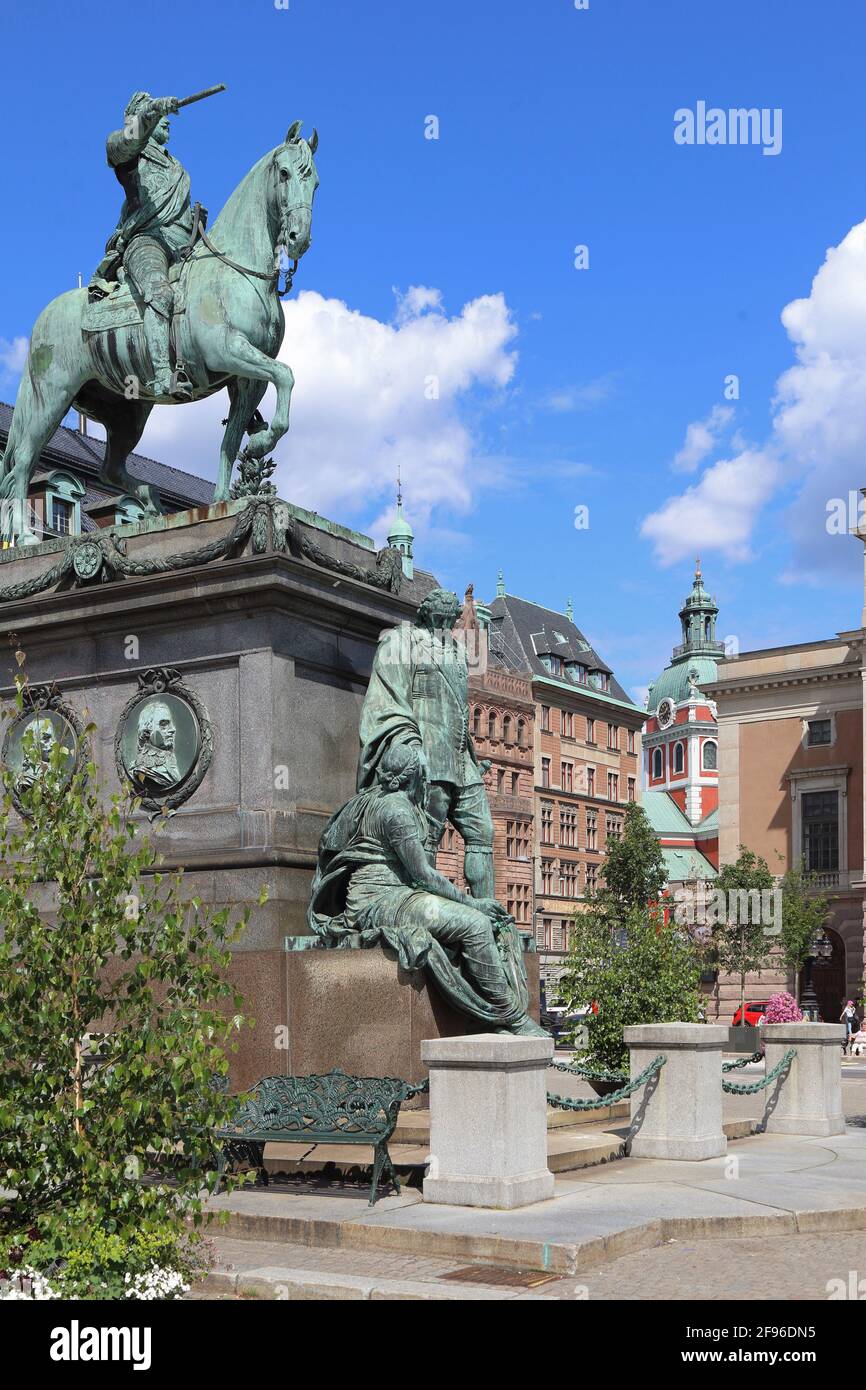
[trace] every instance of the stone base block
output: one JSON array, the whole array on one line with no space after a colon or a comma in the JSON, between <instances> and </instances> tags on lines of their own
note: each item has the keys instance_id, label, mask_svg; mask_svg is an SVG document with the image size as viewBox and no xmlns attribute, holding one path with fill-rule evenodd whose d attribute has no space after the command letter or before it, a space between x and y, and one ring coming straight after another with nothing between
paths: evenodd
<instances>
[{"instance_id":1,"label":"stone base block","mask_svg":"<svg viewBox=\"0 0 866 1390\"><path fill-rule=\"evenodd\" d=\"M423 1201L511 1209L547 1199L553 1195L553 1175L547 1170L547 1127L546 1072L553 1054L552 1038L520 1036L485 1034L425 1040L422 1055L430 1067L430 1176L424 1180Z\"/></svg>"},{"instance_id":2,"label":"stone base block","mask_svg":"<svg viewBox=\"0 0 866 1390\"><path fill-rule=\"evenodd\" d=\"M255 1020L255 1027L242 1029L237 1053L231 1058L231 1089L242 1090L266 1075L309 1075L339 1068L353 1075L398 1077L417 1085L430 1075L421 1055L421 1039L463 1036L473 1031L471 1022L451 1008L422 972L404 972L392 950L379 947L367 949L268 951L236 951L229 975L244 997L244 1013ZM538 955L526 954L525 961L534 1006L530 1013L538 1019ZM408 1105L427 1107L428 1101L424 1095Z\"/></svg>"},{"instance_id":3,"label":"stone base block","mask_svg":"<svg viewBox=\"0 0 866 1390\"><path fill-rule=\"evenodd\" d=\"M639 1132L631 1142L629 1152L632 1157L678 1160L693 1160L697 1161L726 1155L727 1150L727 1139L725 1135L714 1135L703 1138L667 1138L643 1136Z\"/></svg>"},{"instance_id":4,"label":"stone base block","mask_svg":"<svg viewBox=\"0 0 866 1390\"><path fill-rule=\"evenodd\" d=\"M781 1117L771 1116L766 1121L765 1128L767 1132L820 1137L828 1137L846 1133L845 1117L841 1113L836 1116L829 1116L809 1114L789 1114Z\"/></svg>"},{"instance_id":5,"label":"stone base block","mask_svg":"<svg viewBox=\"0 0 866 1390\"><path fill-rule=\"evenodd\" d=\"M554 1195L554 1175L546 1170L531 1174L525 1174L515 1178L487 1178L480 1175L474 1176L439 1178L424 1178L423 1195L425 1202L504 1209L513 1209L546 1200Z\"/></svg>"},{"instance_id":6,"label":"stone base block","mask_svg":"<svg viewBox=\"0 0 866 1390\"><path fill-rule=\"evenodd\" d=\"M842 1109L841 1078L841 1045L845 1036L844 1025L802 1022L764 1025L761 1030L766 1046L766 1066L768 1071L778 1064L789 1049L795 1053L787 1071L766 1091L765 1129L769 1132L825 1137L846 1132Z\"/></svg>"}]
</instances>

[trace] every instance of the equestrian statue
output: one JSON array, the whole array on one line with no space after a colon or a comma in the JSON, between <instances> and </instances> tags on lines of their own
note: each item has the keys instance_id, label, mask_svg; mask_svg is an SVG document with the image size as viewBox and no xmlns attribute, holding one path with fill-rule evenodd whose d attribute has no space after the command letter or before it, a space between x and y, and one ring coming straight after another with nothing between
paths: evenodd
<instances>
[{"instance_id":1,"label":"equestrian statue","mask_svg":"<svg viewBox=\"0 0 866 1390\"><path fill-rule=\"evenodd\" d=\"M3 509L3 537L24 532L28 486L44 447L71 407L105 426L107 440L100 478L139 500L146 516L162 512L156 489L126 472L126 460L139 441L154 404L181 404L205 398L226 387L231 401L222 444L214 501L228 499L234 461L263 459L287 431L294 378L290 368L276 359L286 330L281 297L288 292L297 262L310 246L313 198L319 181L314 161L319 136L301 137L301 122L292 123L283 142L265 154L241 181L210 230L205 209L191 202L189 174L168 151L169 117L194 102L225 89L220 85L181 100L136 92L127 104L123 127L107 137L107 159L126 195L118 222L89 286L61 293L42 311L33 329L5 452L0 463L0 499L18 504ZM257 409L269 384L276 388L275 414L269 426ZM294 262L280 286L282 256Z\"/></svg>"}]
</instances>

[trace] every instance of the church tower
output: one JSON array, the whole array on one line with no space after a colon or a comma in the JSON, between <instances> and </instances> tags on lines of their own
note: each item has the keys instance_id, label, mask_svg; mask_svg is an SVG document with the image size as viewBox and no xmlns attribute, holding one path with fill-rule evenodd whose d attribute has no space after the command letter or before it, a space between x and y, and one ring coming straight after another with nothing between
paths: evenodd
<instances>
[{"instance_id":1,"label":"church tower","mask_svg":"<svg viewBox=\"0 0 866 1390\"><path fill-rule=\"evenodd\" d=\"M718 606L704 587L700 562L698 558L692 588L679 613L682 642L673 648L671 661L649 690L644 738L644 786L647 793L664 793L675 804L690 826L714 832L706 838L717 843L717 830L714 823L718 804L718 760L717 715L715 703L702 693L701 686L715 681L718 660L725 654L724 644L715 637ZM655 810L665 805L651 797ZM711 846L701 847L706 855Z\"/></svg>"},{"instance_id":2,"label":"church tower","mask_svg":"<svg viewBox=\"0 0 866 1390\"><path fill-rule=\"evenodd\" d=\"M411 526L403 514L402 491L400 474L398 468L397 489L397 506L395 515L392 520L387 538L387 544L399 550L402 556L402 565L404 576L409 579L413 579L414 573L413 547L414 541L414 533Z\"/></svg>"}]
</instances>

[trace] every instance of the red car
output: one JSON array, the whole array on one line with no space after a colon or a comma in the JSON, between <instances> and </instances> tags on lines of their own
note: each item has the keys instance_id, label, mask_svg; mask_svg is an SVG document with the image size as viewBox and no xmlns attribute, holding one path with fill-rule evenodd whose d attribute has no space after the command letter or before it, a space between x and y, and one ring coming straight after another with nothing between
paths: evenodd
<instances>
[{"instance_id":1,"label":"red car","mask_svg":"<svg viewBox=\"0 0 866 1390\"><path fill-rule=\"evenodd\" d=\"M745 1020L743 1018L743 1009L739 1006L732 1019L732 1025L739 1025L744 1021L748 1025L759 1026L763 1021L768 1001L754 1001L745 1003Z\"/></svg>"}]
</instances>

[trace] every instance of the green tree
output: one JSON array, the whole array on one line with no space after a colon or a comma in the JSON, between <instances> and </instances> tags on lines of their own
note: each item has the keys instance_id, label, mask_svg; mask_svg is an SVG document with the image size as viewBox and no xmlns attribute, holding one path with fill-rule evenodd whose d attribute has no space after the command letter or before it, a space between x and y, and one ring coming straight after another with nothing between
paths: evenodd
<instances>
[{"instance_id":1,"label":"green tree","mask_svg":"<svg viewBox=\"0 0 866 1390\"><path fill-rule=\"evenodd\" d=\"M760 893L774 889L774 879L765 860L740 844L737 861L722 867L715 882L715 889L725 893L729 907L724 921L713 926L712 941L721 969L739 977L741 1014L744 1020L746 996L746 975L753 971L759 973L767 963L775 938L766 932L765 912Z\"/></svg>"},{"instance_id":2,"label":"green tree","mask_svg":"<svg viewBox=\"0 0 866 1390\"><path fill-rule=\"evenodd\" d=\"M621 840L609 842L602 886L588 909L575 915L571 925L571 947L560 990L569 1008L579 1009L597 1004L599 1010L587 1017L589 1060L606 1068L619 1069L626 1065L629 1052L623 1041L623 1028L631 1024L676 1021L696 1021L700 1018L699 954L689 934L665 923L661 902L666 874L661 848L643 810L634 802L627 808Z\"/></svg>"},{"instance_id":3,"label":"green tree","mask_svg":"<svg viewBox=\"0 0 866 1390\"><path fill-rule=\"evenodd\" d=\"M92 761L69 776L58 741L30 789L18 791L27 819L14 816L9 773L0 816L0 923L0 1186L13 1194L0 1205L0 1266L19 1260L44 1269L76 1271L75 1289L115 1297L125 1269L143 1273L156 1261L182 1266L187 1224L202 1222L201 1191L215 1186L210 1135L228 1116L230 1103L211 1080L228 1076L226 1051L243 1022L242 1001L225 979L231 948L247 918L231 926L228 909L214 914L181 898L181 875L161 875L155 851L133 822L136 804L116 797L107 806L100 796ZM106 1249L114 1251L115 1269L106 1269ZM24 679L19 680L18 708L23 709Z\"/></svg>"},{"instance_id":4,"label":"green tree","mask_svg":"<svg viewBox=\"0 0 866 1390\"><path fill-rule=\"evenodd\" d=\"M574 922L572 944L561 988L569 1008L584 1008L596 1003L599 1012L587 1015L588 1056L591 1063L614 1070L627 1070L628 1049L623 1040L623 1027L636 1024L679 1021L694 1022L701 1020L700 969L699 955L688 933L662 921L639 907L631 907L614 929L607 915L594 909L577 915Z\"/></svg>"},{"instance_id":5,"label":"green tree","mask_svg":"<svg viewBox=\"0 0 866 1390\"><path fill-rule=\"evenodd\" d=\"M621 838L608 841L606 856L603 867L603 884L597 899L603 903L616 915L624 916L634 908L642 909L659 901L666 883L667 875L660 843L645 813L636 801L627 805Z\"/></svg>"},{"instance_id":6,"label":"green tree","mask_svg":"<svg viewBox=\"0 0 866 1390\"><path fill-rule=\"evenodd\" d=\"M805 872L804 867L800 864L788 870L781 880L782 902L782 919L779 940L781 957L786 966L798 975L810 953L810 946L815 934L825 926L830 915L828 895L815 887L815 877Z\"/></svg>"}]
</instances>

